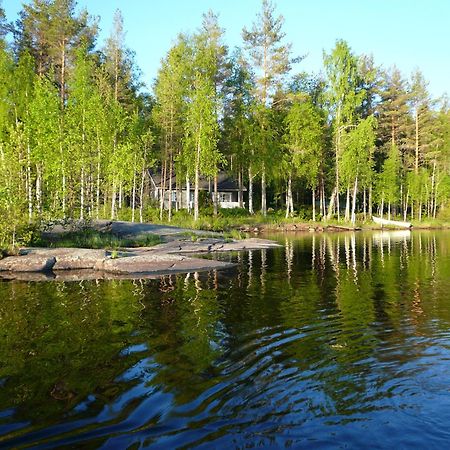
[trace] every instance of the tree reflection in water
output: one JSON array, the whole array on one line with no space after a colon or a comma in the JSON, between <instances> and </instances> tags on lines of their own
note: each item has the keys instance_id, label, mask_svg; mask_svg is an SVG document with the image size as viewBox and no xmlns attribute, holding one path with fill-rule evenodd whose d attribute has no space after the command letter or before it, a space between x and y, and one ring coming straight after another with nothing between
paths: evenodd
<instances>
[{"instance_id":1,"label":"tree reflection in water","mask_svg":"<svg viewBox=\"0 0 450 450\"><path fill-rule=\"evenodd\" d=\"M376 419L381 412L394 429L405 426L397 412L407 409L425 414L424 393L442 392L449 353L450 234L445 232L378 232L333 234L274 235L284 247L274 250L252 251L218 256L237 263L233 268L217 272L168 275L155 280L27 283L3 281L0 296L0 424L3 444L10 446L50 442L55 445L82 442L118 444L142 442L191 443L207 442L219 445L240 445L244 443L283 445L302 427L300 439L315 439L317 429L334 436L352 432L352 442L363 443L368 434L356 425ZM413 413L406 419L411 427L424 419ZM434 421L436 410L426 420ZM349 423L356 424L353 428L342 428Z\"/></svg>"}]
</instances>

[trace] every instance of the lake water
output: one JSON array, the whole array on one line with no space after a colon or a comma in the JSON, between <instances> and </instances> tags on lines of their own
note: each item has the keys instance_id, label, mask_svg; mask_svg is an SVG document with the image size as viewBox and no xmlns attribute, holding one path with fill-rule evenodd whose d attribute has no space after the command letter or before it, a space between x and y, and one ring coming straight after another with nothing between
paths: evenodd
<instances>
[{"instance_id":1,"label":"lake water","mask_svg":"<svg viewBox=\"0 0 450 450\"><path fill-rule=\"evenodd\" d=\"M386 233L274 235L283 248L221 255L221 259L234 261L236 266L225 271L167 276L157 280L78 282L0 282L0 447L79 448L285 448L446 448L450 441L450 232L396 232Z\"/></svg>"}]
</instances>

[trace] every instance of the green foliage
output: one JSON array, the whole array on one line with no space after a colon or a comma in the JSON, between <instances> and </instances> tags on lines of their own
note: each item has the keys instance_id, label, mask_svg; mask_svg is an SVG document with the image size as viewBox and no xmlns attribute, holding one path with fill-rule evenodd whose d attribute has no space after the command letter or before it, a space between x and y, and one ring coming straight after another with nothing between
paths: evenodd
<instances>
[{"instance_id":1,"label":"green foliage","mask_svg":"<svg viewBox=\"0 0 450 450\"><path fill-rule=\"evenodd\" d=\"M101 232L91 229L83 229L78 231L71 231L55 234L51 234L45 233L35 237L30 243L32 246L57 248L64 247L72 248L109 249L117 249L125 247L146 247L160 244L161 240L159 236L152 234L145 234L131 238L125 238L109 232Z\"/></svg>"},{"instance_id":2,"label":"green foliage","mask_svg":"<svg viewBox=\"0 0 450 450\"><path fill-rule=\"evenodd\" d=\"M394 204L400 200L400 171L401 167L400 154L397 146L394 143L389 151L388 156L383 165L383 169L379 176L378 181L377 190L380 201L383 199L387 202Z\"/></svg>"},{"instance_id":3,"label":"green foliage","mask_svg":"<svg viewBox=\"0 0 450 450\"><path fill-rule=\"evenodd\" d=\"M323 117L319 109L310 101L295 102L289 110L285 120L286 129L287 169L291 171L296 175L305 178L309 186L314 187L318 185L320 168L323 162L324 136L323 121Z\"/></svg>"},{"instance_id":4,"label":"green foliage","mask_svg":"<svg viewBox=\"0 0 450 450\"><path fill-rule=\"evenodd\" d=\"M352 196L353 219L362 211L365 217L386 201L397 215L433 218L448 207L450 192L450 112L448 102L431 99L424 76L417 70L408 82L396 68L381 71L370 56L354 54L348 44L340 39L324 57L324 77L300 72L287 79L291 69L290 46L283 31L283 19L270 1L263 0L261 11L252 26L243 30L243 49L229 53L217 16L210 12L204 15L200 28L192 34L181 34L162 61L152 95L144 93L132 52L126 45L124 24L120 11L116 11L112 32L101 52L94 47L98 27L86 11L77 12L75 1L36 1L24 4L10 47L4 38L8 21L0 13L0 248L29 242L30 232L40 220L60 218L106 218L126 220L171 221L172 211L165 211L169 192L157 192L149 173L165 176L165 190L172 178L171 191L185 187L187 177L193 188L201 176L212 179L225 168L247 188L246 198L239 197L253 214L255 201L260 199L263 215L272 207L281 208L285 197L289 214L309 221L313 198L320 201L320 214L330 219L337 210L338 196L348 191L347 217ZM206 229L227 230L234 224L281 220L282 211L252 218L219 211L215 218L210 196L201 193L195 200L194 215L203 214L201 222L194 225L190 214L178 210L172 220Z\"/></svg>"},{"instance_id":5,"label":"green foliage","mask_svg":"<svg viewBox=\"0 0 450 450\"><path fill-rule=\"evenodd\" d=\"M368 185L371 180L373 165L373 161L372 157L375 146L375 134L376 120L372 115L367 118L362 120L354 127L342 135L342 151L340 169L341 167L341 180L342 186L346 186L357 178L364 185Z\"/></svg>"}]
</instances>

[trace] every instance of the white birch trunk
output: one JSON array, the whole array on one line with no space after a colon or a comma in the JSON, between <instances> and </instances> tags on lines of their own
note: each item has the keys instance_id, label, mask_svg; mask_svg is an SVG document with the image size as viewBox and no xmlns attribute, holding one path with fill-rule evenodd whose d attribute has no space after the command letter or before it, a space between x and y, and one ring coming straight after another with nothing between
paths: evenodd
<instances>
[{"instance_id":1,"label":"white birch trunk","mask_svg":"<svg viewBox=\"0 0 450 450\"><path fill-rule=\"evenodd\" d=\"M315 198L316 200L315 188L312 188L312 206L313 218L312 216L314 223L316 220L316 215Z\"/></svg>"},{"instance_id":2,"label":"white birch trunk","mask_svg":"<svg viewBox=\"0 0 450 450\"><path fill-rule=\"evenodd\" d=\"M144 192L145 172L145 167L143 167L142 170L141 180L140 193L140 202L139 207L140 223L144 222L143 221L143 214L144 196Z\"/></svg>"},{"instance_id":3,"label":"white birch trunk","mask_svg":"<svg viewBox=\"0 0 450 450\"><path fill-rule=\"evenodd\" d=\"M358 181L358 177L355 178L353 194L352 204L351 221L353 225L355 224L356 220L356 201L357 193Z\"/></svg>"},{"instance_id":4,"label":"white birch trunk","mask_svg":"<svg viewBox=\"0 0 450 450\"><path fill-rule=\"evenodd\" d=\"M112 187L111 207L111 220L114 220L115 216L115 212L116 196L116 187L114 181Z\"/></svg>"},{"instance_id":5,"label":"white birch trunk","mask_svg":"<svg viewBox=\"0 0 450 450\"><path fill-rule=\"evenodd\" d=\"M135 214L136 196L136 170L134 170L133 180L132 195L132 222L136 221L135 220Z\"/></svg>"},{"instance_id":6,"label":"white birch trunk","mask_svg":"<svg viewBox=\"0 0 450 450\"><path fill-rule=\"evenodd\" d=\"M262 170L261 183L261 212L263 216L267 216L267 211L266 190L266 175L265 168L264 166Z\"/></svg>"},{"instance_id":7,"label":"white birch trunk","mask_svg":"<svg viewBox=\"0 0 450 450\"><path fill-rule=\"evenodd\" d=\"M254 214L253 203L253 179L251 167L250 166L248 170L249 176L249 188L248 193L249 191L248 204L248 209L250 214Z\"/></svg>"},{"instance_id":8,"label":"white birch trunk","mask_svg":"<svg viewBox=\"0 0 450 450\"><path fill-rule=\"evenodd\" d=\"M81 174L80 193L80 220L83 220L84 218L84 167L82 167L81 170Z\"/></svg>"},{"instance_id":9,"label":"white birch trunk","mask_svg":"<svg viewBox=\"0 0 450 450\"><path fill-rule=\"evenodd\" d=\"M186 208L190 214L191 211L190 194L190 188L191 190L189 177L190 176L186 175Z\"/></svg>"}]
</instances>

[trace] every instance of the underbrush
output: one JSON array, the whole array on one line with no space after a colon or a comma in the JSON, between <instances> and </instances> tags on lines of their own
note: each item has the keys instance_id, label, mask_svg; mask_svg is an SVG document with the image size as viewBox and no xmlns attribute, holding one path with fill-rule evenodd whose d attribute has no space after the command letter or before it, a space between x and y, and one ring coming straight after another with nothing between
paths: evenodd
<instances>
[{"instance_id":1,"label":"underbrush","mask_svg":"<svg viewBox=\"0 0 450 450\"><path fill-rule=\"evenodd\" d=\"M129 238L120 237L110 232L105 232L89 229L82 229L84 230L71 231L55 234L50 234L44 233L32 241L30 245L37 246L58 248L60 247L79 248L102 249L117 249L125 247L144 247L153 246L161 243L161 238L153 234L147 234Z\"/></svg>"}]
</instances>

